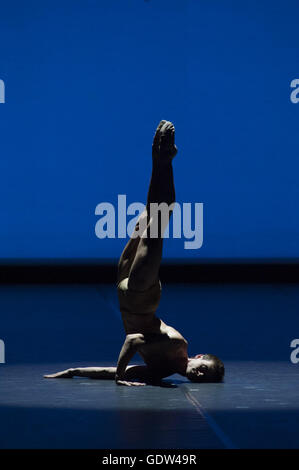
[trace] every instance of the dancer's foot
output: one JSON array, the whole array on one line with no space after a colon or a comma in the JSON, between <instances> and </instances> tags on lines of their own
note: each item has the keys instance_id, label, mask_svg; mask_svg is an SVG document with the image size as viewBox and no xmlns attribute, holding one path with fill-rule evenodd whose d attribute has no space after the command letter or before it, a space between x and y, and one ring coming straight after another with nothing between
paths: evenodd
<instances>
[{"instance_id":1,"label":"dancer's foot","mask_svg":"<svg viewBox=\"0 0 299 470\"><path fill-rule=\"evenodd\" d=\"M171 161L177 153L177 148L174 142L175 136L175 129L173 124L168 121L162 120L159 124L156 131L153 142L152 148L152 152L153 158L157 161Z\"/></svg>"}]
</instances>

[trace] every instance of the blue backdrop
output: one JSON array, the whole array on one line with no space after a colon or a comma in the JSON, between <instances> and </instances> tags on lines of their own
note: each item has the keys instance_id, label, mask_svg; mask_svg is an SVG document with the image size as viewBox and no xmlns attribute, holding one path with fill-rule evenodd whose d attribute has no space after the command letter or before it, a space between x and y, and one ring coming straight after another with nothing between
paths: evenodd
<instances>
[{"instance_id":1,"label":"blue backdrop","mask_svg":"<svg viewBox=\"0 0 299 470\"><path fill-rule=\"evenodd\" d=\"M173 258L299 258L298 181L299 160L298 145L299 103L291 103L291 81L299 77L298 1L294 0L206 1L202 0L27 0L0 1L0 78L5 84L5 103L0 105L1 132L0 187L1 230L0 235L0 259L64 258L117 258L124 243L123 239L98 239L95 235L95 207L101 202L117 203L117 194L126 194L128 203L145 200L151 167L151 143L154 130L160 119L172 120L176 127L179 151L174 164L178 202L204 202L204 245L198 250L184 250L184 240L167 240L164 255Z\"/></svg>"}]
</instances>

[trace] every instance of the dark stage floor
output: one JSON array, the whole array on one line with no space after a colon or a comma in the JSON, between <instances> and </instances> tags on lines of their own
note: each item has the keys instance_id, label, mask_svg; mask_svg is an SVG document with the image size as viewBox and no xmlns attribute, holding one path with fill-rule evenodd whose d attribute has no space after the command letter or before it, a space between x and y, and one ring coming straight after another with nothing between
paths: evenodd
<instances>
[{"instance_id":1,"label":"dark stage floor","mask_svg":"<svg viewBox=\"0 0 299 470\"><path fill-rule=\"evenodd\" d=\"M123 336L122 328L113 286L82 286L76 285L54 286L1 286L0 291L1 325L0 336L5 342L6 364L0 364L0 448L299 448L297 425L299 418L299 364L290 363L290 341L299 336L298 304L299 290L297 284L229 285L183 285L168 284L164 287L159 313L165 321L180 330L189 341L190 353L210 352L218 355L225 361L226 373L224 384L193 384L177 374L166 380L167 384L173 383L174 387L141 387L135 388L117 387L114 382L83 379L45 380L41 375L70 367L94 365L111 365L116 363Z\"/></svg>"}]
</instances>

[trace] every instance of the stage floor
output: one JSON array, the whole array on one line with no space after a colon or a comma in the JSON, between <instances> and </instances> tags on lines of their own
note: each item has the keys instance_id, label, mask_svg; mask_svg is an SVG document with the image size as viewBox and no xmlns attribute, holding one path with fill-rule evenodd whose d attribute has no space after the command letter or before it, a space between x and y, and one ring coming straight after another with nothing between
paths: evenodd
<instances>
[{"instance_id":1,"label":"stage floor","mask_svg":"<svg viewBox=\"0 0 299 470\"><path fill-rule=\"evenodd\" d=\"M290 341L299 336L298 307L298 285L182 285L165 286L159 313L164 320L180 330L189 341L191 353L209 352L217 354L224 360L226 368L225 382L218 384L195 384L178 375L165 379L166 384L173 387L118 387L111 381L100 381L80 378L47 380L42 375L75 366L104 365L115 364L124 337L113 286L1 286L0 301L2 315L0 336L6 343L6 364L0 364L0 448L108 448L188 448L192 449L237 448L299 448L297 425L299 418L299 365L290 362ZM131 363L141 363L138 358Z\"/></svg>"},{"instance_id":2,"label":"stage floor","mask_svg":"<svg viewBox=\"0 0 299 470\"><path fill-rule=\"evenodd\" d=\"M0 448L191 448L299 448L297 428L299 419L299 375L289 363L241 362L228 362L225 382L221 384L192 384L177 374L166 380L167 384L173 383L174 387L117 387L114 382L93 380L83 378L47 380L42 378L43 373L65 369L69 364L29 364L21 366L1 366L0 403Z\"/></svg>"}]
</instances>

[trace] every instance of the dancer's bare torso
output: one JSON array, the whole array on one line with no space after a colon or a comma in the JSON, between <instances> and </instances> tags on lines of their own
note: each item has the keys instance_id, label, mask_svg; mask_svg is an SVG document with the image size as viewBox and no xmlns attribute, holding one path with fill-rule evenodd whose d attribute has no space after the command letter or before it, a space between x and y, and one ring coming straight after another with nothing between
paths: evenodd
<instances>
[{"instance_id":1,"label":"dancer's bare torso","mask_svg":"<svg viewBox=\"0 0 299 470\"><path fill-rule=\"evenodd\" d=\"M163 321L158 319L160 322L160 332L157 334L144 334L145 343L141 346L138 351L151 372L152 370L154 375L158 375L161 377L166 377L181 370L186 368L187 354L187 342L180 333L170 326L166 325Z\"/></svg>"},{"instance_id":2,"label":"dancer's bare torso","mask_svg":"<svg viewBox=\"0 0 299 470\"><path fill-rule=\"evenodd\" d=\"M187 351L188 344L185 338L176 330L172 327L166 324L155 315L156 306L154 301L152 307L153 310L146 313L132 313L127 310L124 300L120 299L120 307L125 330L127 335L134 334L139 334L142 338L142 343L138 348L138 352L148 367L150 375L158 377L166 377L174 373L185 370L186 362L188 358ZM147 299L144 300L148 303L140 310L152 310ZM152 296L155 298L155 291Z\"/></svg>"}]
</instances>

